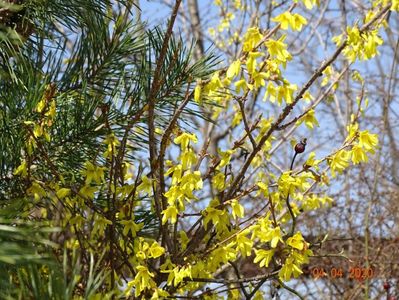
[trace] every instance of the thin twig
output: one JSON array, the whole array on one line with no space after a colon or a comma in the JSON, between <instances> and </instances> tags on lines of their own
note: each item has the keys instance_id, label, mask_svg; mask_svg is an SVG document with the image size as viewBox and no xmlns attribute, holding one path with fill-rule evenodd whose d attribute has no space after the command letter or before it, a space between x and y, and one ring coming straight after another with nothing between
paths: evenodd
<instances>
[{"instance_id":1,"label":"thin twig","mask_svg":"<svg viewBox=\"0 0 399 300\"><path fill-rule=\"evenodd\" d=\"M163 80L161 77L162 72L161 71L166 55L171 37L173 32L173 28L177 15L181 0L176 0L163 41L163 43L158 57L157 58L157 64L154 72L154 76L148 100L148 123L149 145L150 167L151 165L152 176L156 178L157 162L157 145L155 135L155 109L156 95L157 95ZM162 197L161 189L156 187L153 181L154 202L158 217L161 221ZM161 225L160 227L162 234L162 244L167 243L169 249L173 249L173 246L168 236L169 235L166 227ZM163 176L163 174L159 174L159 176Z\"/></svg>"}]
</instances>

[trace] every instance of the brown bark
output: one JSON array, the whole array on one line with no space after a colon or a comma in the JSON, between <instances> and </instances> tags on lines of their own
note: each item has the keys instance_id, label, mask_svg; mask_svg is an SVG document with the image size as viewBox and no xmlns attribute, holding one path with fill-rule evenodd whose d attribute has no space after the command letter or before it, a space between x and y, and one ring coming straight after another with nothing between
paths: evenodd
<instances>
[{"instance_id":1,"label":"brown bark","mask_svg":"<svg viewBox=\"0 0 399 300\"><path fill-rule=\"evenodd\" d=\"M188 5L188 9L191 21L191 25L193 36L196 41L194 56L195 60L199 60L204 54L203 36L202 33L199 14L198 1L196 0L188 0L187 3Z\"/></svg>"}]
</instances>

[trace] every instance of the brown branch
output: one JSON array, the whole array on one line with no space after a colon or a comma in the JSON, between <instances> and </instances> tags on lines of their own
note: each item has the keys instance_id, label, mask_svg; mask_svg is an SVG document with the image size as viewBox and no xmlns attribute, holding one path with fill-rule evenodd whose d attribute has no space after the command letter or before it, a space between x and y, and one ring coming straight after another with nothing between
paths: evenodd
<instances>
[{"instance_id":1,"label":"brown branch","mask_svg":"<svg viewBox=\"0 0 399 300\"><path fill-rule=\"evenodd\" d=\"M148 100L148 123L149 145L149 149L150 163L152 175L151 177L156 178L157 162L157 145L155 137L155 108L156 96L161 86L163 80L161 77L161 71L166 55L169 43L173 32L173 28L181 1L182 0L176 0L169 22L167 30L165 34L161 50L157 59L157 64L154 72L154 76ZM160 202L162 195L160 188L157 188L153 182L154 205L159 219L161 220L161 216L162 202ZM162 237L162 244L168 243L168 248L173 250L173 246L168 236L167 228L161 225ZM160 178L164 174L159 174Z\"/></svg>"},{"instance_id":2,"label":"brown branch","mask_svg":"<svg viewBox=\"0 0 399 300\"><path fill-rule=\"evenodd\" d=\"M279 125L276 130L282 130L290 126L295 123L307 114L310 110L315 108L323 99L327 97L327 96L333 88L334 86L342 77L347 71L351 65L352 64L349 64L345 66L345 67L337 77L323 93L318 99L307 108L306 108L304 112L299 115L295 117L291 120L284 124Z\"/></svg>"},{"instance_id":3,"label":"brown branch","mask_svg":"<svg viewBox=\"0 0 399 300\"><path fill-rule=\"evenodd\" d=\"M236 265L233 261L229 261L229 264L232 266L238 280L242 279L241 278L241 276L238 269ZM241 290L245 296L247 298L248 298L249 294L248 294L244 285L241 281L239 284Z\"/></svg>"},{"instance_id":4,"label":"brown branch","mask_svg":"<svg viewBox=\"0 0 399 300\"><path fill-rule=\"evenodd\" d=\"M196 282L217 283L224 284L226 284L224 285L238 283L236 284L242 283L256 281L261 280L268 279L273 277L279 273L279 269L270 273L253 277L237 279L233 280L220 279L212 278L195 278L197 277L190 278L186 278L185 281Z\"/></svg>"},{"instance_id":5,"label":"brown branch","mask_svg":"<svg viewBox=\"0 0 399 300\"><path fill-rule=\"evenodd\" d=\"M161 199L161 206L163 210L167 208L167 201L164 195L165 191L164 166L164 160L167 144L167 143L180 115L185 107L188 103L193 93L193 92L189 93L190 85L188 83L185 97L183 101L178 108L174 114L165 131L163 135L161 140L160 151L158 159L159 173L159 178L160 186L158 190L159 196ZM174 243L170 243L170 251L176 252L176 247L172 247L173 245L177 246L177 242L175 239ZM167 237L167 226L162 226L163 236Z\"/></svg>"},{"instance_id":6,"label":"brown branch","mask_svg":"<svg viewBox=\"0 0 399 300\"><path fill-rule=\"evenodd\" d=\"M244 104L241 100L237 100L238 103L240 108L241 113L243 120L246 133L250 140L254 149L257 147L256 141L255 140L251 133L251 130L248 124L248 123L244 108Z\"/></svg>"}]
</instances>

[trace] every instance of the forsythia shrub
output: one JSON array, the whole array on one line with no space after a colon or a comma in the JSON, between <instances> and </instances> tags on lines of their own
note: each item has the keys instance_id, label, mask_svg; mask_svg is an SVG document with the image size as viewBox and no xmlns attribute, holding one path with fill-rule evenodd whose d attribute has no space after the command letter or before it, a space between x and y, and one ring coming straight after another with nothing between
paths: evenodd
<instances>
[{"instance_id":1,"label":"forsythia shrub","mask_svg":"<svg viewBox=\"0 0 399 300\"><path fill-rule=\"evenodd\" d=\"M41 208L41 218L50 224L61 228L65 239L60 243L69 251L77 251L84 260L92 252L108 272L95 297L128 297L140 299L163 299L181 296L206 299L219 299L228 294L231 299L253 298L263 299L261 287L266 281L274 281L285 288L285 283L301 275L313 252L313 245L308 241L298 225L303 214L332 204L333 200L326 192L330 183L353 164L368 163L378 146L378 136L361 127L358 122L365 105L361 100L347 127L347 137L329 153L323 156L295 147L299 140L292 144L290 167L277 171L267 166L278 152L271 151L279 139L277 133L296 126L311 132L318 125L318 104L338 88L339 80L353 63L371 59L378 54L378 46L383 43L379 30L387 13L398 9L398 3L382 0L376 0L367 16L333 39L336 47L302 87L288 80L284 72L292 60L285 37L305 29L308 21L294 10L301 5L310 10L318 7L318 0L292 1L290 7L271 19L275 26L266 31L261 27L251 27L235 39L242 49L238 58L208 74L199 75L189 74L182 99L167 117L158 111L159 95L169 88L166 70L156 67L145 103L128 121L127 126L118 127L118 121L111 119L112 104L97 111L102 117L97 139L100 143L94 155L76 164L73 177L47 154L59 146L53 139L63 125L57 117L63 92L56 82L46 85L30 117L23 121L25 143L20 162L13 174L26 182L26 196L32 204L25 209L28 216L37 207ZM213 130L220 120L230 122L231 134L223 149L210 150L212 142L182 121L184 110L192 105L210 116L200 122L206 130ZM223 271L237 269L236 265L248 257L258 268L258 276L241 278L222 276ZM231 11L221 22L217 30L210 30L215 36L230 27L235 12L246 9L242 1L236 1L229 7L225 1L214 1L217 6ZM266 118L261 110L256 116L247 114L246 106L253 94L263 94L263 107L274 107ZM133 147L128 137L134 132L146 136L148 148ZM170 45L171 34L167 32L163 36L164 47L155 54L158 60L164 60ZM326 90L316 99L310 93L310 88L319 79ZM348 67L336 71L332 63L341 55L347 59ZM254 200L261 208L258 212L252 209ZM305 161L304 165L295 164L299 157ZM161 116L165 120L162 126L156 124ZM77 287L75 297L82 297ZM356 80L361 81L361 75L357 73ZM168 29L174 25L170 20Z\"/></svg>"}]
</instances>

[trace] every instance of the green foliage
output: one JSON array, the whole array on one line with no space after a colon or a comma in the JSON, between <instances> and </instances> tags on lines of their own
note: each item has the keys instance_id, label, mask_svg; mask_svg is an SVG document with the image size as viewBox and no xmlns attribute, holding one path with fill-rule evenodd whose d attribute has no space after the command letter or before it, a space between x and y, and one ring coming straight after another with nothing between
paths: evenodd
<instances>
[{"instance_id":1,"label":"green foliage","mask_svg":"<svg viewBox=\"0 0 399 300\"><path fill-rule=\"evenodd\" d=\"M0 48L0 198L1 215L4 219L0 220L0 297L4 299L71 299L76 296L91 299L103 291L101 299L111 297L109 285L110 270L107 266L109 257L89 248L77 250L69 241L77 229L68 222L79 210L67 195L71 191L75 194L84 180L82 173L86 162L110 164L102 154L107 147L105 143L111 130L118 140L124 141L124 163L134 165L140 162L139 174L144 170L138 157L148 145L146 112L158 61L165 37L163 28L144 29L143 25L132 22L130 1L118 1L118 9L107 0L71 1L47 0L31 0L18 6L6 7L14 15L13 23L1 23ZM163 80L155 96L156 128L164 128L170 121L176 109L192 91L196 78L206 79L217 62L212 54L192 63L192 48L185 46L181 37L172 36L168 41L165 58L159 71ZM137 222L144 224L142 235L154 236L160 224L149 207L147 196L139 198L145 204L134 212ZM90 207L103 218L108 216L110 197L105 183L96 193ZM193 102L182 110L181 119L187 123L192 116L204 118L197 104ZM113 182L113 174L105 173L104 182ZM65 184L69 185L60 194L58 184ZM18 169L27 176L14 176ZM52 226L61 226L63 231L57 232ZM91 240L89 232L82 239Z\"/></svg>"}]
</instances>

